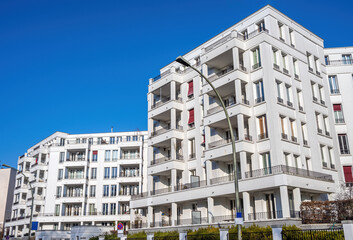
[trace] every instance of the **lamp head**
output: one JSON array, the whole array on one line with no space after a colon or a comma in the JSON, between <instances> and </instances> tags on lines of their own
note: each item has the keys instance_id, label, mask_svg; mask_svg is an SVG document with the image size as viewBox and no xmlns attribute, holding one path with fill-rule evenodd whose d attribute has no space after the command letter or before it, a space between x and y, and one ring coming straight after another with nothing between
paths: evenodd
<instances>
[{"instance_id":1,"label":"lamp head","mask_svg":"<svg viewBox=\"0 0 353 240\"><path fill-rule=\"evenodd\" d=\"M177 56L176 62L177 62L187 67L190 67L192 65L190 63L181 56L179 56L178 58Z\"/></svg>"}]
</instances>

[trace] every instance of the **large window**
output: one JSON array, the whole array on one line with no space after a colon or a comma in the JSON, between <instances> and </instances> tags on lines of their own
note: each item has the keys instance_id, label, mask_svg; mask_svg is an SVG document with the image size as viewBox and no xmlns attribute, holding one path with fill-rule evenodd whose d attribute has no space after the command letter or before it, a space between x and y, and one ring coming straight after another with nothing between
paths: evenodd
<instances>
[{"instance_id":1,"label":"large window","mask_svg":"<svg viewBox=\"0 0 353 240\"><path fill-rule=\"evenodd\" d=\"M65 157L65 152L60 152L59 162L63 162Z\"/></svg>"},{"instance_id":2,"label":"large window","mask_svg":"<svg viewBox=\"0 0 353 240\"><path fill-rule=\"evenodd\" d=\"M353 63L351 54L343 54L342 56L342 60L343 64L352 64Z\"/></svg>"},{"instance_id":3,"label":"large window","mask_svg":"<svg viewBox=\"0 0 353 240\"><path fill-rule=\"evenodd\" d=\"M112 167L112 178L117 178L117 167Z\"/></svg>"},{"instance_id":4,"label":"large window","mask_svg":"<svg viewBox=\"0 0 353 240\"><path fill-rule=\"evenodd\" d=\"M340 134L339 133L338 138L340 149L340 153L343 154L350 154L349 146L348 142L348 138L346 134Z\"/></svg>"},{"instance_id":5,"label":"large window","mask_svg":"<svg viewBox=\"0 0 353 240\"><path fill-rule=\"evenodd\" d=\"M342 113L342 108L341 104L333 104L334 115L335 119L335 123L342 123L346 122L344 120L343 111Z\"/></svg>"},{"instance_id":6,"label":"large window","mask_svg":"<svg viewBox=\"0 0 353 240\"><path fill-rule=\"evenodd\" d=\"M91 185L90 188L90 197L95 197L96 195L96 186L95 185Z\"/></svg>"},{"instance_id":7,"label":"large window","mask_svg":"<svg viewBox=\"0 0 353 240\"><path fill-rule=\"evenodd\" d=\"M111 151L110 150L106 150L105 153L105 161L110 161Z\"/></svg>"},{"instance_id":8,"label":"large window","mask_svg":"<svg viewBox=\"0 0 353 240\"><path fill-rule=\"evenodd\" d=\"M115 215L116 213L116 203L111 203L110 206L110 215Z\"/></svg>"},{"instance_id":9,"label":"large window","mask_svg":"<svg viewBox=\"0 0 353 240\"><path fill-rule=\"evenodd\" d=\"M334 75L332 75L327 78L329 78L329 82L330 90L331 94L336 94L340 93L339 87L338 84L337 77Z\"/></svg>"},{"instance_id":10,"label":"large window","mask_svg":"<svg viewBox=\"0 0 353 240\"><path fill-rule=\"evenodd\" d=\"M190 109L189 111L189 115L188 124L190 127L194 127L194 109Z\"/></svg>"},{"instance_id":11,"label":"large window","mask_svg":"<svg viewBox=\"0 0 353 240\"><path fill-rule=\"evenodd\" d=\"M108 207L108 203L103 203L102 206L102 214L104 215L108 215L108 210L109 212Z\"/></svg>"},{"instance_id":12,"label":"large window","mask_svg":"<svg viewBox=\"0 0 353 240\"><path fill-rule=\"evenodd\" d=\"M267 130L267 126L266 115L262 115L262 116L257 117L258 129L258 136L259 140L264 139L268 137Z\"/></svg>"},{"instance_id":13,"label":"large window","mask_svg":"<svg viewBox=\"0 0 353 240\"><path fill-rule=\"evenodd\" d=\"M110 137L110 144L115 144L115 137Z\"/></svg>"},{"instance_id":14,"label":"large window","mask_svg":"<svg viewBox=\"0 0 353 240\"><path fill-rule=\"evenodd\" d=\"M95 162L97 161L98 157L98 151L93 151L92 154L92 161Z\"/></svg>"},{"instance_id":15,"label":"large window","mask_svg":"<svg viewBox=\"0 0 353 240\"><path fill-rule=\"evenodd\" d=\"M109 196L109 185L103 185L103 196L105 197Z\"/></svg>"},{"instance_id":16,"label":"large window","mask_svg":"<svg viewBox=\"0 0 353 240\"><path fill-rule=\"evenodd\" d=\"M111 185L111 196L116 196L117 192L117 185Z\"/></svg>"},{"instance_id":17,"label":"large window","mask_svg":"<svg viewBox=\"0 0 353 240\"><path fill-rule=\"evenodd\" d=\"M63 169L59 169L58 172L58 180L64 179L63 178Z\"/></svg>"},{"instance_id":18,"label":"large window","mask_svg":"<svg viewBox=\"0 0 353 240\"><path fill-rule=\"evenodd\" d=\"M113 150L112 157L112 161L117 161L118 159L118 150Z\"/></svg>"},{"instance_id":19,"label":"large window","mask_svg":"<svg viewBox=\"0 0 353 240\"><path fill-rule=\"evenodd\" d=\"M270 153L268 152L261 154L261 158L262 164L264 171L265 174L268 174L272 173L271 162L271 160Z\"/></svg>"},{"instance_id":20,"label":"large window","mask_svg":"<svg viewBox=\"0 0 353 240\"><path fill-rule=\"evenodd\" d=\"M110 168L109 167L105 167L104 170L104 178L106 179L110 178Z\"/></svg>"},{"instance_id":21,"label":"large window","mask_svg":"<svg viewBox=\"0 0 353 240\"><path fill-rule=\"evenodd\" d=\"M263 81L261 80L259 81L258 81L254 83L255 85L255 95L256 93L255 103L260 103L264 101L265 100L264 93Z\"/></svg>"},{"instance_id":22,"label":"large window","mask_svg":"<svg viewBox=\"0 0 353 240\"><path fill-rule=\"evenodd\" d=\"M261 60L259 47L256 48L251 51L252 53L252 70L254 70L260 67L261 67Z\"/></svg>"}]
</instances>

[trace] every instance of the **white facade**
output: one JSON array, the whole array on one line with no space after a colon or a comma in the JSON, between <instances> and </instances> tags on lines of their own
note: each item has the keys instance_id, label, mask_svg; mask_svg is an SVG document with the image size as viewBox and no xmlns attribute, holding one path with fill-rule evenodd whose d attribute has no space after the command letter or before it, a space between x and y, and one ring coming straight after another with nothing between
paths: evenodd
<instances>
[{"instance_id":1,"label":"white facade","mask_svg":"<svg viewBox=\"0 0 353 240\"><path fill-rule=\"evenodd\" d=\"M118 221L124 223L127 228L130 218L129 201L132 195L137 195L146 188L143 184L143 177L147 176L146 160L147 156L147 132L136 131L138 132L119 132L88 134L69 134L57 132L30 148L18 161L18 169L28 176L30 183L35 190L34 197L33 221L39 221L39 230L56 230L69 231L72 226L110 226L113 230ZM7 235L18 237L22 237L28 234L31 199L30 185L24 179L21 174L17 174L11 220L6 222Z\"/></svg>"},{"instance_id":2,"label":"white facade","mask_svg":"<svg viewBox=\"0 0 353 240\"><path fill-rule=\"evenodd\" d=\"M325 199L335 191L339 177L340 166L338 149L324 59L323 40L289 18L270 6L266 6L183 56L205 74L219 91L228 110L235 133L241 205L241 209L246 223L265 221L297 220L301 201ZM160 75L150 80L148 98L148 191L133 199L130 204L133 228L155 228L169 226L182 227L193 225L230 222L234 220L235 214L232 151L227 123L219 103L211 87L192 70L174 62L160 69Z\"/></svg>"},{"instance_id":3,"label":"white facade","mask_svg":"<svg viewBox=\"0 0 353 240\"><path fill-rule=\"evenodd\" d=\"M0 169L0 188L2 192L2 193L0 197L0 237L4 236L3 235L4 231L5 220L10 218L11 216L11 208L13 200L14 195L15 181L16 171L13 169L8 168L10 169Z\"/></svg>"},{"instance_id":4,"label":"white facade","mask_svg":"<svg viewBox=\"0 0 353 240\"><path fill-rule=\"evenodd\" d=\"M341 48L329 48L324 50L325 56L325 60L328 78L327 77L331 101L332 105L330 106L334 112L335 127L337 135L333 137L338 138L339 146L340 161L343 169L344 177L344 181L351 184L353 182L352 171L353 162L351 150L353 149L353 110L351 106L353 102L353 62L352 58L353 52L353 47L345 47Z\"/></svg>"}]
</instances>

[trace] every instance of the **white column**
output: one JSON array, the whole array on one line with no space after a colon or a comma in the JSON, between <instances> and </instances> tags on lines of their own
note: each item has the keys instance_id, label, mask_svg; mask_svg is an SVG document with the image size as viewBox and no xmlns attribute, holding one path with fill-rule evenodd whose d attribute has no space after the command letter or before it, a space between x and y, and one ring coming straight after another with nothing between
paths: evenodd
<instances>
[{"instance_id":1,"label":"white column","mask_svg":"<svg viewBox=\"0 0 353 240\"><path fill-rule=\"evenodd\" d=\"M211 184L210 180L212 179L212 162L210 160L206 160L205 162L206 166L206 171L207 177L206 175L207 185L210 186Z\"/></svg>"},{"instance_id":2,"label":"white column","mask_svg":"<svg viewBox=\"0 0 353 240\"><path fill-rule=\"evenodd\" d=\"M170 128L172 129L176 129L176 110L177 109L173 108L171 110L171 123Z\"/></svg>"},{"instance_id":3,"label":"white column","mask_svg":"<svg viewBox=\"0 0 353 240\"><path fill-rule=\"evenodd\" d=\"M245 135L244 120L244 115L242 114L238 114L237 116L238 132L238 136L237 136L239 140L241 140L245 138L244 135Z\"/></svg>"},{"instance_id":4,"label":"white column","mask_svg":"<svg viewBox=\"0 0 353 240\"><path fill-rule=\"evenodd\" d=\"M150 227L150 225L153 221L153 208L152 206L148 206L147 219L147 227Z\"/></svg>"},{"instance_id":5,"label":"white column","mask_svg":"<svg viewBox=\"0 0 353 240\"><path fill-rule=\"evenodd\" d=\"M207 204L208 219L208 223L212 223L213 222L214 210L214 198L210 197L207 198L207 202L208 206Z\"/></svg>"},{"instance_id":6,"label":"white column","mask_svg":"<svg viewBox=\"0 0 353 240\"><path fill-rule=\"evenodd\" d=\"M176 169L172 169L171 172L171 190L173 193L177 184L176 183L177 175L177 171Z\"/></svg>"},{"instance_id":7,"label":"white column","mask_svg":"<svg viewBox=\"0 0 353 240\"><path fill-rule=\"evenodd\" d=\"M274 225L271 227L272 229L273 240L282 240L282 226L278 225Z\"/></svg>"},{"instance_id":8,"label":"white column","mask_svg":"<svg viewBox=\"0 0 353 240\"><path fill-rule=\"evenodd\" d=\"M241 81L240 79L236 79L235 82L235 90L236 104L242 103L241 85Z\"/></svg>"},{"instance_id":9,"label":"white column","mask_svg":"<svg viewBox=\"0 0 353 240\"><path fill-rule=\"evenodd\" d=\"M171 159L174 160L176 159L176 147L177 141L176 143L176 138L171 138Z\"/></svg>"},{"instance_id":10,"label":"white column","mask_svg":"<svg viewBox=\"0 0 353 240\"><path fill-rule=\"evenodd\" d=\"M244 192L242 193L243 197L243 202L244 214L243 218L244 216L244 221L247 221L248 219L248 215L250 212L250 194L248 192Z\"/></svg>"},{"instance_id":11,"label":"white column","mask_svg":"<svg viewBox=\"0 0 353 240\"><path fill-rule=\"evenodd\" d=\"M177 218L177 203L173 203L171 204L172 208L172 226L176 226Z\"/></svg>"},{"instance_id":12,"label":"white column","mask_svg":"<svg viewBox=\"0 0 353 240\"><path fill-rule=\"evenodd\" d=\"M226 228L221 228L219 229L220 231L220 240L228 240L229 239L228 236L228 231L230 231Z\"/></svg>"},{"instance_id":13,"label":"white column","mask_svg":"<svg viewBox=\"0 0 353 240\"><path fill-rule=\"evenodd\" d=\"M176 85L175 81L171 81L170 86L170 99L172 100L176 100Z\"/></svg>"},{"instance_id":14,"label":"white column","mask_svg":"<svg viewBox=\"0 0 353 240\"><path fill-rule=\"evenodd\" d=\"M244 151L243 151L239 153L240 157L240 160L241 172L239 170L237 171L241 173L241 177L243 179L245 179L245 175L247 163L247 153Z\"/></svg>"},{"instance_id":15,"label":"white column","mask_svg":"<svg viewBox=\"0 0 353 240\"><path fill-rule=\"evenodd\" d=\"M233 59L233 63L234 69L239 69L239 51L237 47L235 47L232 49Z\"/></svg>"},{"instance_id":16,"label":"white column","mask_svg":"<svg viewBox=\"0 0 353 240\"><path fill-rule=\"evenodd\" d=\"M300 188L294 188L293 191L294 208L294 211L300 211L301 197L301 193Z\"/></svg>"},{"instance_id":17,"label":"white column","mask_svg":"<svg viewBox=\"0 0 353 240\"><path fill-rule=\"evenodd\" d=\"M151 191L153 191L153 176L149 176L147 177L148 179L148 186L147 187L148 191L148 195L150 195Z\"/></svg>"},{"instance_id":18,"label":"white column","mask_svg":"<svg viewBox=\"0 0 353 240\"><path fill-rule=\"evenodd\" d=\"M283 218L289 218L290 216L289 200L288 195L288 190L287 186L280 186L280 193L282 209Z\"/></svg>"}]
</instances>

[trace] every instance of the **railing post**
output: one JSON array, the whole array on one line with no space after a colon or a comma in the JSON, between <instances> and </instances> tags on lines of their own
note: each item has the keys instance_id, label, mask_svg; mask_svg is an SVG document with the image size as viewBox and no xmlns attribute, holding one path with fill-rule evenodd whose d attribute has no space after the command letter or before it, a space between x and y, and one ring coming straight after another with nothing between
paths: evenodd
<instances>
[{"instance_id":1,"label":"railing post","mask_svg":"<svg viewBox=\"0 0 353 240\"><path fill-rule=\"evenodd\" d=\"M273 240L282 240L282 226L280 225L275 225L271 226L272 228L272 230Z\"/></svg>"},{"instance_id":2,"label":"railing post","mask_svg":"<svg viewBox=\"0 0 353 240\"><path fill-rule=\"evenodd\" d=\"M145 240L153 240L154 238L154 233L152 232L147 232L147 239Z\"/></svg>"},{"instance_id":3,"label":"railing post","mask_svg":"<svg viewBox=\"0 0 353 240\"><path fill-rule=\"evenodd\" d=\"M187 231L185 230L180 230L179 233L179 240L187 240Z\"/></svg>"},{"instance_id":4,"label":"railing post","mask_svg":"<svg viewBox=\"0 0 353 240\"><path fill-rule=\"evenodd\" d=\"M343 228L344 234L344 236L345 240L349 239L353 239L353 221L351 220L345 220L347 221L342 221Z\"/></svg>"}]
</instances>

